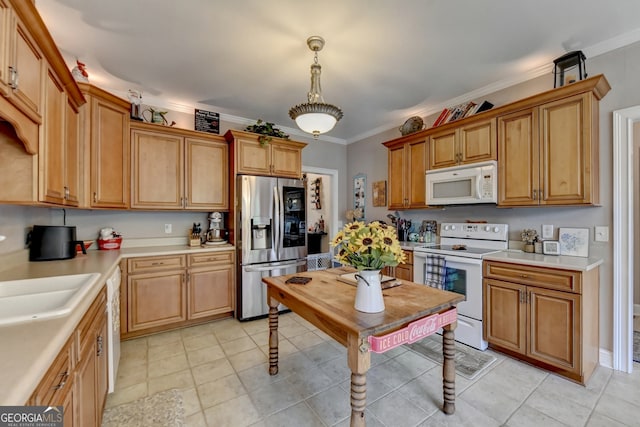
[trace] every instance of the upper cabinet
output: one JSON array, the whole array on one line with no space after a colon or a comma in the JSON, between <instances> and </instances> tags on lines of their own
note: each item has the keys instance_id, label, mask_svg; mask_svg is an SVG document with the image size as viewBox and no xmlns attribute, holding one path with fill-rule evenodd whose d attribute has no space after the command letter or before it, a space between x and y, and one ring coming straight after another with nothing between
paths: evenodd
<instances>
[{"instance_id":1,"label":"upper cabinet","mask_svg":"<svg viewBox=\"0 0 640 427\"><path fill-rule=\"evenodd\" d=\"M10 123L14 128L18 137L25 146L26 151L31 154L37 153L39 144L39 127L44 121L43 114L47 102L44 98L50 88L45 88L48 73L52 73L61 89L76 109L83 104L84 100L63 59L38 13L33 1L11 0L0 0L0 95L0 117ZM64 119L64 114L60 116Z\"/></svg>"},{"instance_id":2,"label":"upper cabinet","mask_svg":"<svg viewBox=\"0 0 640 427\"><path fill-rule=\"evenodd\" d=\"M229 189L228 174L228 144L221 136L157 125L142 123L131 123L131 153L132 169L131 178L132 184L131 207L142 209L179 209L209 211L228 210Z\"/></svg>"},{"instance_id":3,"label":"upper cabinet","mask_svg":"<svg viewBox=\"0 0 640 427\"><path fill-rule=\"evenodd\" d=\"M398 210L412 208L426 208L425 175L428 153L428 137L411 135L383 144L388 148L388 172L389 192L388 208Z\"/></svg>"},{"instance_id":4,"label":"upper cabinet","mask_svg":"<svg viewBox=\"0 0 640 427\"><path fill-rule=\"evenodd\" d=\"M435 169L490 160L496 160L497 153L496 132L496 125L495 118L479 120L459 126L446 128L439 131L434 131L430 136L430 142L429 169Z\"/></svg>"},{"instance_id":5,"label":"upper cabinet","mask_svg":"<svg viewBox=\"0 0 640 427\"><path fill-rule=\"evenodd\" d=\"M560 89L565 96L554 98L545 93L537 104L498 117L498 140L499 160L498 164L499 206L580 205L599 205L599 100L611 89L603 76L596 77Z\"/></svg>"},{"instance_id":6,"label":"upper cabinet","mask_svg":"<svg viewBox=\"0 0 640 427\"><path fill-rule=\"evenodd\" d=\"M262 144L258 141L260 135L243 131L230 130L224 136L232 144L235 164L234 169L234 174L258 175L300 178L302 173L301 151L307 144L273 137L268 143Z\"/></svg>"},{"instance_id":7,"label":"upper cabinet","mask_svg":"<svg viewBox=\"0 0 640 427\"><path fill-rule=\"evenodd\" d=\"M126 209L129 204L129 123L130 105L127 101L89 84L79 83L80 87L88 103L82 108L80 117L82 133L81 139L84 150L84 207L93 208L107 208Z\"/></svg>"}]
</instances>

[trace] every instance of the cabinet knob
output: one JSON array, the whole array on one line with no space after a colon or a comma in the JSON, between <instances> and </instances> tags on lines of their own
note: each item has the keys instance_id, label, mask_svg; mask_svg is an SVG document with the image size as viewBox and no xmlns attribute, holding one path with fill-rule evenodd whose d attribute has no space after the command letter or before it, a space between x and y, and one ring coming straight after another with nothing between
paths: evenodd
<instances>
[{"instance_id":1,"label":"cabinet knob","mask_svg":"<svg viewBox=\"0 0 640 427\"><path fill-rule=\"evenodd\" d=\"M93 192L93 202L96 203L97 203L97 192Z\"/></svg>"},{"instance_id":2,"label":"cabinet knob","mask_svg":"<svg viewBox=\"0 0 640 427\"><path fill-rule=\"evenodd\" d=\"M9 66L9 86L14 90L18 89L18 73L17 68L13 66Z\"/></svg>"},{"instance_id":3,"label":"cabinet knob","mask_svg":"<svg viewBox=\"0 0 640 427\"><path fill-rule=\"evenodd\" d=\"M533 190L533 196L532 194L533 200L537 200L537 190Z\"/></svg>"},{"instance_id":4,"label":"cabinet knob","mask_svg":"<svg viewBox=\"0 0 640 427\"><path fill-rule=\"evenodd\" d=\"M66 371L60 374L61 378L60 382L56 385L52 387L54 390L58 390L62 389L65 385L69 377L69 372L67 369Z\"/></svg>"}]
</instances>

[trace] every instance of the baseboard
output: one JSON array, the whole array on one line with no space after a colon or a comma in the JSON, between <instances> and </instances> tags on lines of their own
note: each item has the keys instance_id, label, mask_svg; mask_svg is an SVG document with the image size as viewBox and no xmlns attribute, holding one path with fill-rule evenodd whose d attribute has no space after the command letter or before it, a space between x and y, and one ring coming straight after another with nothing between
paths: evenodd
<instances>
[{"instance_id":1,"label":"baseboard","mask_svg":"<svg viewBox=\"0 0 640 427\"><path fill-rule=\"evenodd\" d=\"M602 348L600 348L599 355L599 364L604 367L613 369L613 352Z\"/></svg>"}]
</instances>

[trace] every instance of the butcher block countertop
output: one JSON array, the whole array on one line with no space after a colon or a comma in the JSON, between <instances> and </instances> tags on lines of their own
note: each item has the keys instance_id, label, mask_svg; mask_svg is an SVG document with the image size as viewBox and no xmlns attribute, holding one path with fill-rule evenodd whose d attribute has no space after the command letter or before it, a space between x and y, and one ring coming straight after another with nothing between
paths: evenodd
<instances>
[{"instance_id":1,"label":"butcher block countertop","mask_svg":"<svg viewBox=\"0 0 640 427\"><path fill-rule=\"evenodd\" d=\"M589 271L597 267L603 263L603 259L592 257L558 256L538 254L512 250L507 250L483 256L483 260L505 262L544 267L577 271Z\"/></svg>"},{"instance_id":2,"label":"butcher block countertop","mask_svg":"<svg viewBox=\"0 0 640 427\"><path fill-rule=\"evenodd\" d=\"M12 325L0 326L0 399L0 405L21 405L25 404L64 345L104 285L107 279L115 270L122 258L224 251L234 250L234 246L228 244L193 248L183 245L136 247L105 251L91 250L86 255L80 254L75 258L67 260L36 262L28 262L26 250L24 261L13 263L12 267L0 272L0 281L16 280L45 277L91 273L100 273L99 277L95 280L85 299L69 314L58 318L46 319ZM0 255L0 265L4 261Z\"/></svg>"}]
</instances>

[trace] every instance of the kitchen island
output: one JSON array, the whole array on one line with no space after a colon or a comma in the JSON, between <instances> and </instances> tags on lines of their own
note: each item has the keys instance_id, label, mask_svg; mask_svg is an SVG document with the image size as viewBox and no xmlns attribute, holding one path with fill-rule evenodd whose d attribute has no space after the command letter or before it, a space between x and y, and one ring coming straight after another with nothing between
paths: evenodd
<instances>
[{"instance_id":1,"label":"kitchen island","mask_svg":"<svg viewBox=\"0 0 640 427\"><path fill-rule=\"evenodd\" d=\"M413 332L420 329L424 332L428 329L427 324L443 322L443 388L444 400L443 411L451 415L455 409L455 361L454 330L456 326L454 306L465 299L462 295L416 284L410 281L400 280L401 285L383 291L385 310L379 313L365 313L354 310L356 287L339 280L338 275L355 272L353 268L343 267L333 269L283 276L262 278L267 287L267 297L269 305L269 373L274 376L278 371L278 304L282 303L347 348L348 364L351 371L351 426L365 426L364 412L366 401L366 374L370 366L370 351L383 352L394 347L393 340L398 344L404 342L399 336L414 336ZM286 280L293 276L302 276L312 278L307 284L287 284ZM422 337L435 332L436 328L420 336Z\"/></svg>"}]
</instances>

